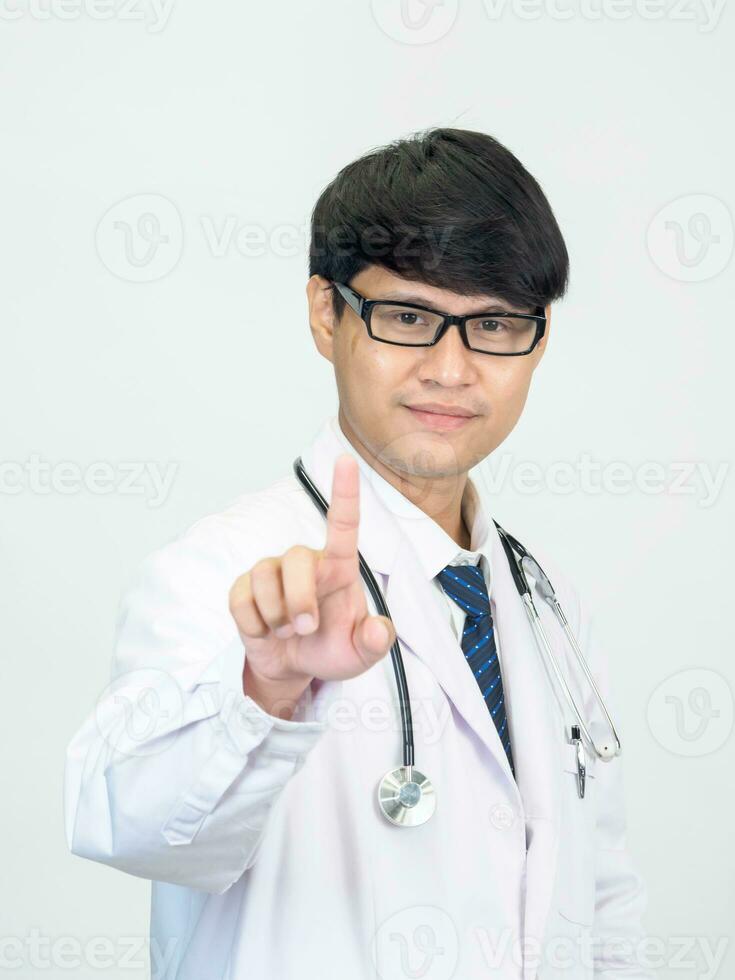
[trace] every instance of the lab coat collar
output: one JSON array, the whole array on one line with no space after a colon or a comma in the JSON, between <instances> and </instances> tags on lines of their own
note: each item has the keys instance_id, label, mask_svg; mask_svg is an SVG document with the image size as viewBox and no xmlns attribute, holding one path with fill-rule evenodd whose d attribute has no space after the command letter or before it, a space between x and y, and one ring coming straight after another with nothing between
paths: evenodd
<instances>
[{"instance_id":1,"label":"lab coat collar","mask_svg":"<svg viewBox=\"0 0 735 980\"><path fill-rule=\"evenodd\" d=\"M474 511L472 535L485 536L483 549L492 573L496 628L500 643L504 689L516 771L514 780L503 746L474 677L452 653L458 644L430 579L456 556L457 544L429 518L419 519L405 500L376 473L344 437L335 416L325 422L310 445L301 454L306 471L328 502L330 498L335 458L346 451L356 458L360 469L360 504L359 551L374 573L384 575L383 590L404 655L408 648L432 673L454 707L484 747L495 778L507 781L506 793L516 798L517 819L525 818L527 849L525 915L526 936L541 938L552 894L559 836L561 743L565 733L552 707L555 693L545 670L496 529L479 505ZM431 560L422 559L417 547L430 546ZM417 769L422 769L417 745ZM555 642L557 658L564 655ZM530 966L524 980L534 976Z\"/></svg>"}]
</instances>

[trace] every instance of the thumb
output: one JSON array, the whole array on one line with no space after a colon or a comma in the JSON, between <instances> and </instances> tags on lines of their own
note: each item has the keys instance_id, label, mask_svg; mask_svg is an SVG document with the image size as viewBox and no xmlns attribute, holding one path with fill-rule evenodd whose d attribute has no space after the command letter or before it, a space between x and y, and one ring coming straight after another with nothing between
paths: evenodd
<instances>
[{"instance_id":1,"label":"thumb","mask_svg":"<svg viewBox=\"0 0 735 980\"><path fill-rule=\"evenodd\" d=\"M368 666L371 666L383 657L389 650L395 639L395 630L390 620L384 616L367 616L356 626L353 637L353 642Z\"/></svg>"}]
</instances>

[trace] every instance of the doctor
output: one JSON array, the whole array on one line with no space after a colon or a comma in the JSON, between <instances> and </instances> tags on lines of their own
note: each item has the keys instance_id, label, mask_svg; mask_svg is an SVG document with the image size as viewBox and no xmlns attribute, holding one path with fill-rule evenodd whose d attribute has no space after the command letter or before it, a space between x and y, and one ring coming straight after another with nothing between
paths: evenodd
<instances>
[{"instance_id":1,"label":"doctor","mask_svg":"<svg viewBox=\"0 0 735 980\"><path fill-rule=\"evenodd\" d=\"M286 452L282 479L201 520L145 560L122 602L110 685L67 748L64 819L70 851L152 881L151 968L153 980L450 980L650 979L642 953L645 887L626 850L621 758L604 763L588 752L585 796L579 796L576 746L569 742L569 718L546 673L492 518L468 472L500 445L517 423L550 334L551 303L565 292L569 264L561 233L538 183L509 151L484 133L437 128L391 144L346 166L322 194L313 213L308 302L313 343L334 368L340 406L300 453L305 470L331 505L326 521L297 480ZM429 776L437 798L432 818L412 828L393 825L379 809L376 788L381 777L401 762L401 725L389 648L398 633L413 710L416 767ZM547 571L613 717L608 666L577 593L545 551L511 528ZM596 704L547 605L539 612L584 717L597 720ZM359 576L358 547L385 595L393 620L379 615ZM275 316L270 328L282 332L285 359L294 330Z\"/></svg>"}]
</instances>

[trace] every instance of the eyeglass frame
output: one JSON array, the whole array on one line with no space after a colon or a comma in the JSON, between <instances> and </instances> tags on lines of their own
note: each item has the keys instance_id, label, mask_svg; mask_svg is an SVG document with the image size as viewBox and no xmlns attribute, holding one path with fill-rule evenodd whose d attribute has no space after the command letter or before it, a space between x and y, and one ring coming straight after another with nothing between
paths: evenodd
<instances>
[{"instance_id":1,"label":"eyeglass frame","mask_svg":"<svg viewBox=\"0 0 735 980\"><path fill-rule=\"evenodd\" d=\"M436 345L453 324L457 325L464 345L470 352L500 356L524 356L532 353L545 334L547 318L544 314L527 314L506 312L480 313L461 315L453 315L418 304L393 300L371 300L364 297L347 284L331 280L333 285L351 308L364 322L369 336L375 341L403 347L423 347ZM426 343L418 344L387 340L373 335L370 324L372 309L377 305L390 305L432 313L443 318L433 339ZM528 349L522 351L504 352L479 350L471 346L467 337L466 324L467 320L479 317L506 318L518 318L532 320L536 322L536 334ZM536 310L544 310L539 305Z\"/></svg>"}]
</instances>

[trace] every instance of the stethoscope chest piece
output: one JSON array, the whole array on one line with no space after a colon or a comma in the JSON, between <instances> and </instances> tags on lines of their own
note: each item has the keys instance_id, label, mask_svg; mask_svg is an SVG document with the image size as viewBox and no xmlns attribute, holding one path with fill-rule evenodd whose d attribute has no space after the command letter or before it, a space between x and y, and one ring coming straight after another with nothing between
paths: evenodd
<instances>
[{"instance_id":1,"label":"stethoscope chest piece","mask_svg":"<svg viewBox=\"0 0 735 980\"><path fill-rule=\"evenodd\" d=\"M430 819L436 808L436 798L433 786L428 778L414 767L402 766L388 772L381 780L378 789L378 801L381 811L388 820L395 825L412 827L421 825Z\"/></svg>"}]
</instances>

